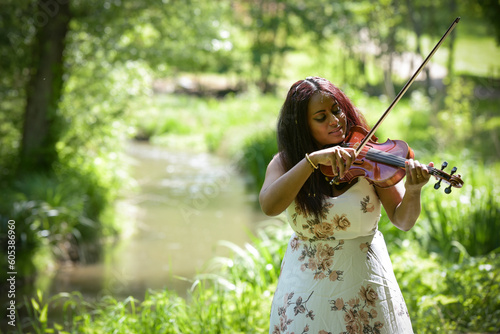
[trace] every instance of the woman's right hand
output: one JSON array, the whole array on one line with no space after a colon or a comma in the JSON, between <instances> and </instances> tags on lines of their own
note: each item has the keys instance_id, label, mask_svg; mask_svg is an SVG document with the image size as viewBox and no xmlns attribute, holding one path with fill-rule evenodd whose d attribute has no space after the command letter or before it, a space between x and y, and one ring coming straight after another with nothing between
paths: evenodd
<instances>
[{"instance_id":1,"label":"woman's right hand","mask_svg":"<svg viewBox=\"0 0 500 334\"><path fill-rule=\"evenodd\" d=\"M340 176L338 177L343 178L344 174L348 171L352 164L356 159L356 150L353 148L346 148L339 146L335 146L328 148L324 149L310 153L309 156L312 161L316 166L320 165L332 166L332 170L335 176Z\"/></svg>"},{"instance_id":2,"label":"woman's right hand","mask_svg":"<svg viewBox=\"0 0 500 334\"><path fill-rule=\"evenodd\" d=\"M313 152L308 156L313 163L313 167L305 157L287 172L280 161L279 154L275 156L269 164L266 172L266 176L259 197L259 202L264 213L270 216L274 216L279 214L285 210L294 200L301 188L314 170L314 166L321 164L331 166L335 173L338 173L342 178L356 158L356 153L355 149L337 146Z\"/></svg>"}]
</instances>

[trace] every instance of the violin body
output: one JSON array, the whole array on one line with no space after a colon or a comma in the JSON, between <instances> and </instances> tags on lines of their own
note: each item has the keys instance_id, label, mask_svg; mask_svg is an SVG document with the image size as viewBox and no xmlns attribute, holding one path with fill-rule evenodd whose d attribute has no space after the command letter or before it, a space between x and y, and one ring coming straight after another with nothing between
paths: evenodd
<instances>
[{"instance_id":1,"label":"violin body","mask_svg":"<svg viewBox=\"0 0 500 334\"><path fill-rule=\"evenodd\" d=\"M349 169L345 174L343 178L335 180L335 175L333 172L332 166L320 165L321 172L328 177L334 179L334 183L350 182L358 177L364 177L371 183L383 188L392 186L399 182L406 174L405 167L405 161L414 157L414 153L405 141L397 140L392 140L388 139L385 143L377 143L371 140L367 143ZM356 148L363 139L367 135L368 131L360 126L355 126L350 129L350 133L346 140L342 145L346 147ZM380 159L381 152L387 153ZM379 158L373 156L374 151ZM372 159L379 160L384 160L384 162L380 161L375 161ZM395 163L396 165L388 164Z\"/></svg>"}]
</instances>

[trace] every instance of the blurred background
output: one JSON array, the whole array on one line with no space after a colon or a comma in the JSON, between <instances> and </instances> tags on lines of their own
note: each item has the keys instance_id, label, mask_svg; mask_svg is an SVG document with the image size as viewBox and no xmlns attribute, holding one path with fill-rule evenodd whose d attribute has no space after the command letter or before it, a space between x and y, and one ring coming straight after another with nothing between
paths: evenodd
<instances>
[{"instance_id":1,"label":"blurred background","mask_svg":"<svg viewBox=\"0 0 500 334\"><path fill-rule=\"evenodd\" d=\"M423 193L423 212L415 229L404 234L391 225L384 213L381 224L416 333L496 333L500 328L500 200L498 175L500 171L500 2L492 0L387 1L265 0L163 1L79 0L0 0L0 245L6 255L8 220L16 221L16 303L19 318L15 329L2 322L2 331L51 333L266 333L271 300L290 230L281 216L271 219L260 213L257 198L268 162L276 152L275 121L290 85L307 76L323 76L342 88L373 126L456 17L462 19L376 134L382 143L388 138L405 140L414 150L418 161L456 166L466 185L448 195L427 185ZM1 257L2 309L7 303L7 255Z\"/></svg>"}]
</instances>

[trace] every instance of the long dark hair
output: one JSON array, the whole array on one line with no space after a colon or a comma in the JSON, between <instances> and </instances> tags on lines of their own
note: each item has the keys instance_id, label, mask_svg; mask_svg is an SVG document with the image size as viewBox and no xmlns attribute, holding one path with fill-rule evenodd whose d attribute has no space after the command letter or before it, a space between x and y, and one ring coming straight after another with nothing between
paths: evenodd
<instances>
[{"instance_id":1,"label":"long dark hair","mask_svg":"<svg viewBox=\"0 0 500 334\"><path fill-rule=\"evenodd\" d=\"M315 93L320 92L330 95L335 99L346 116L346 133L349 133L351 126L358 125L368 129L365 118L341 90L326 79L318 77L308 77L295 83L291 86L280 112L277 127L277 139L281 162L287 172L294 166L307 154L324 148L317 145L310 131L308 120L308 105L311 98ZM303 212L317 216L321 213L325 196L331 195L331 186L325 181L325 177L319 170L315 170L300 190L296 198L297 203Z\"/></svg>"}]
</instances>

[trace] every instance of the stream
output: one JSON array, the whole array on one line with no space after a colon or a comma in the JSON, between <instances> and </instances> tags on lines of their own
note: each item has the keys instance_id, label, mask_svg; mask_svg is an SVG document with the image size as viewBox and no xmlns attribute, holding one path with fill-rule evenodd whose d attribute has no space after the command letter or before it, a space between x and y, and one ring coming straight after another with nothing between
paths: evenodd
<instances>
[{"instance_id":1,"label":"stream","mask_svg":"<svg viewBox=\"0 0 500 334\"><path fill-rule=\"evenodd\" d=\"M209 260L216 256L226 256L230 254L226 248L218 245L218 240L225 240L241 246L250 241L249 232L254 232L259 222L267 219L256 207L257 196L247 192L243 178L227 160L207 153L174 151L140 142L130 142L127 151L131 166L131 173L136 183L135 190L129 192L116 204L125 237L106 250L102 261L96 264L64 266L58 269L52 280L51 293L78 291L86 298L99 298L105 295L120 297L133 296L141 300L148 289L158 290L165 288L175 291L183 297L192 284L193 277L202 271Z\"/></svg>"}]
</instances>

